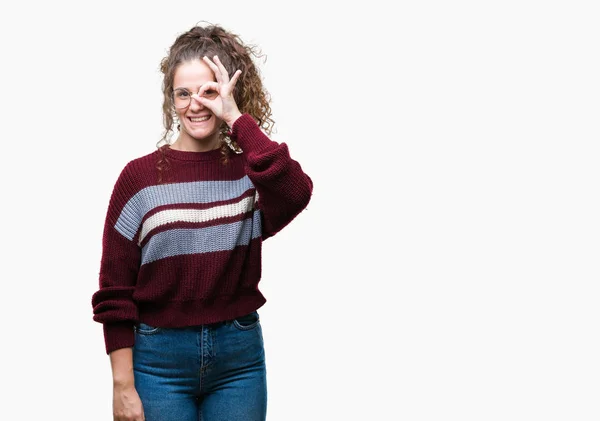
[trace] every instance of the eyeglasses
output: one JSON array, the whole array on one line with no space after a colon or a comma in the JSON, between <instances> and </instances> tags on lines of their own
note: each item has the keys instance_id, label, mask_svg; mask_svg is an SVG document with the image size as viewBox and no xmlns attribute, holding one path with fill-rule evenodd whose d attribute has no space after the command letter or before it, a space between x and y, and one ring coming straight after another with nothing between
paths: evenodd
<instances>
[{"instance_id":1,"label":"eyeglasses","mask_svg":"<svg viewBox=\"0 0 600 421\"><path fill-rule=\"evenodd\" d=\"M185 108L189 106L191 101L192 93L188 90L184 88L179 88L174 90L173 95L173 100L175 108ZM205 98L210 100L214 99L218 96L218 92L213 89L206 89L201 96ZM199 94L200 89L195 93Z\"/></svg>"}]
</instances>

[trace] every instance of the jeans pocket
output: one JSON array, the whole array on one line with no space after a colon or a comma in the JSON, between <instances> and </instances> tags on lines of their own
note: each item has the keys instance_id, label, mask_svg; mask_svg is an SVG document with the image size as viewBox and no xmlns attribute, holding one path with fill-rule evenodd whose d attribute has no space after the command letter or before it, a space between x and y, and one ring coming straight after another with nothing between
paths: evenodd
<instances>
[{"instance_id":1,"label":"jeans pocket","mask_svg":"<svg viewBox=\"0 0 600 421\"><path fill-rule=\"evenodd\" d=\"M250 330L256 328L259 324L260 319L259 315L257 311L254 311L250 313L233 319L233 326L239 330Z\"/></svg>"},{"instance_id":2,"label":"jeans pocket","mask_svg":"<svg viewBox=\"0 0 600 421\"><path fill-rule=\"evenodd\" d=\"M140 322L135 326L135 330L138 334L145 335L150 335L158 333L161 329L160 327L156 327Z\"/></svg>"}]
</instances>

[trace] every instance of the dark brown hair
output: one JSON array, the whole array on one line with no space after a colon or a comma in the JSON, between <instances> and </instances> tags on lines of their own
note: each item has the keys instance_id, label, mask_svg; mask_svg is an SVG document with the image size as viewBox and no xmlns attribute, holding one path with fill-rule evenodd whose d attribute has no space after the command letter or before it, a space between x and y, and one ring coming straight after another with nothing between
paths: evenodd
<instances>
[{"instance_id":1,"label":"dark brown hair","mask_svg":"<svg viewBox=\"0 0 600 421\"><path fill-rule=\"evenodd\" d=\"M173 84L175 72L182 63L193 60L202 60L203 56L213 57L217 54L231 78L238 68L241 72L234 89L234 98L241 113L248 113L256 120L258 124L267 134L271 134L274 122L271 117L270 96L264 87L258 69L254 64L252 56L258 58L265 57L256 46L243 43L239 36L217 25L209 24L205 26L195 26L188 31L178 36L169 50L168 55L161 60L160 69L164 76L162 85L163 97L163 123L165 130L162 137L157 143L157 147L161 154L157 167L159 174L159 184L162 179L162 171L167 169L169 163L163 149L168 146L168 139L172 133L174 120L176 116L173 101ZM239 149L235 141L229 139L227 134L228 128L224 122L221 128L221 148L223 164L227 164L229 155L232 151L225 140L230 141L232 148ZM165 145L159 146L164 141Z\"/></svg>"}]
</instances>

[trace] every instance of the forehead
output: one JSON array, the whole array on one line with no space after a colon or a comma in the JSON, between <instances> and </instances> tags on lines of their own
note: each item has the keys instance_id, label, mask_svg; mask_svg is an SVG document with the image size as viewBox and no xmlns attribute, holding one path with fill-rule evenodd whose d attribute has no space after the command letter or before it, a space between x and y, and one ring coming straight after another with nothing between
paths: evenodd
<instances>
[{"instance_id":1,"label":"forehead","mask_svg":"<svg viewBox=\"0 0 600 421\"><path fill-rule=\"evenodd\" d=\"M175 71L173 83L175 89L181 87L193 88L198 87L208 81L215 81L214 74L210 67L202 61L197 60L182 62Z\"/></svg>"}]
</instances>

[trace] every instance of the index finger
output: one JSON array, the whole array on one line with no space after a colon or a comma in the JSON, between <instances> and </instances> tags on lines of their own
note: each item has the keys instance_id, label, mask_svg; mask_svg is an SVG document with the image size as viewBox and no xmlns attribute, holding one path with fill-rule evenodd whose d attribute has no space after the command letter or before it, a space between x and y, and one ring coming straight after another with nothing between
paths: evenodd
<instances>
[{"instance_id":1,"label":"index finger","mask_svg":"<svg viewBox=\"0 0 600 421\"><path fill-rule=\"evenodd\" d=\"M221 82L222 81L222 77L221 70L210 60L211 59L204 55L203 59L205 63L209 66L215 75L217 82Z\"/></svg>"},{"instance_id":2,"label":"index finger","mask_svg":"<svg viewBox=\"0 0 600 421\"><path fill-rule=\"evenodd\" d=\"M229 82L229 75L226 68L224 66L217 55L215 55L214 58L214 60L218 67L221 72L222 76L223 76L224 82Z\"/></svg>"}]
</instances>

